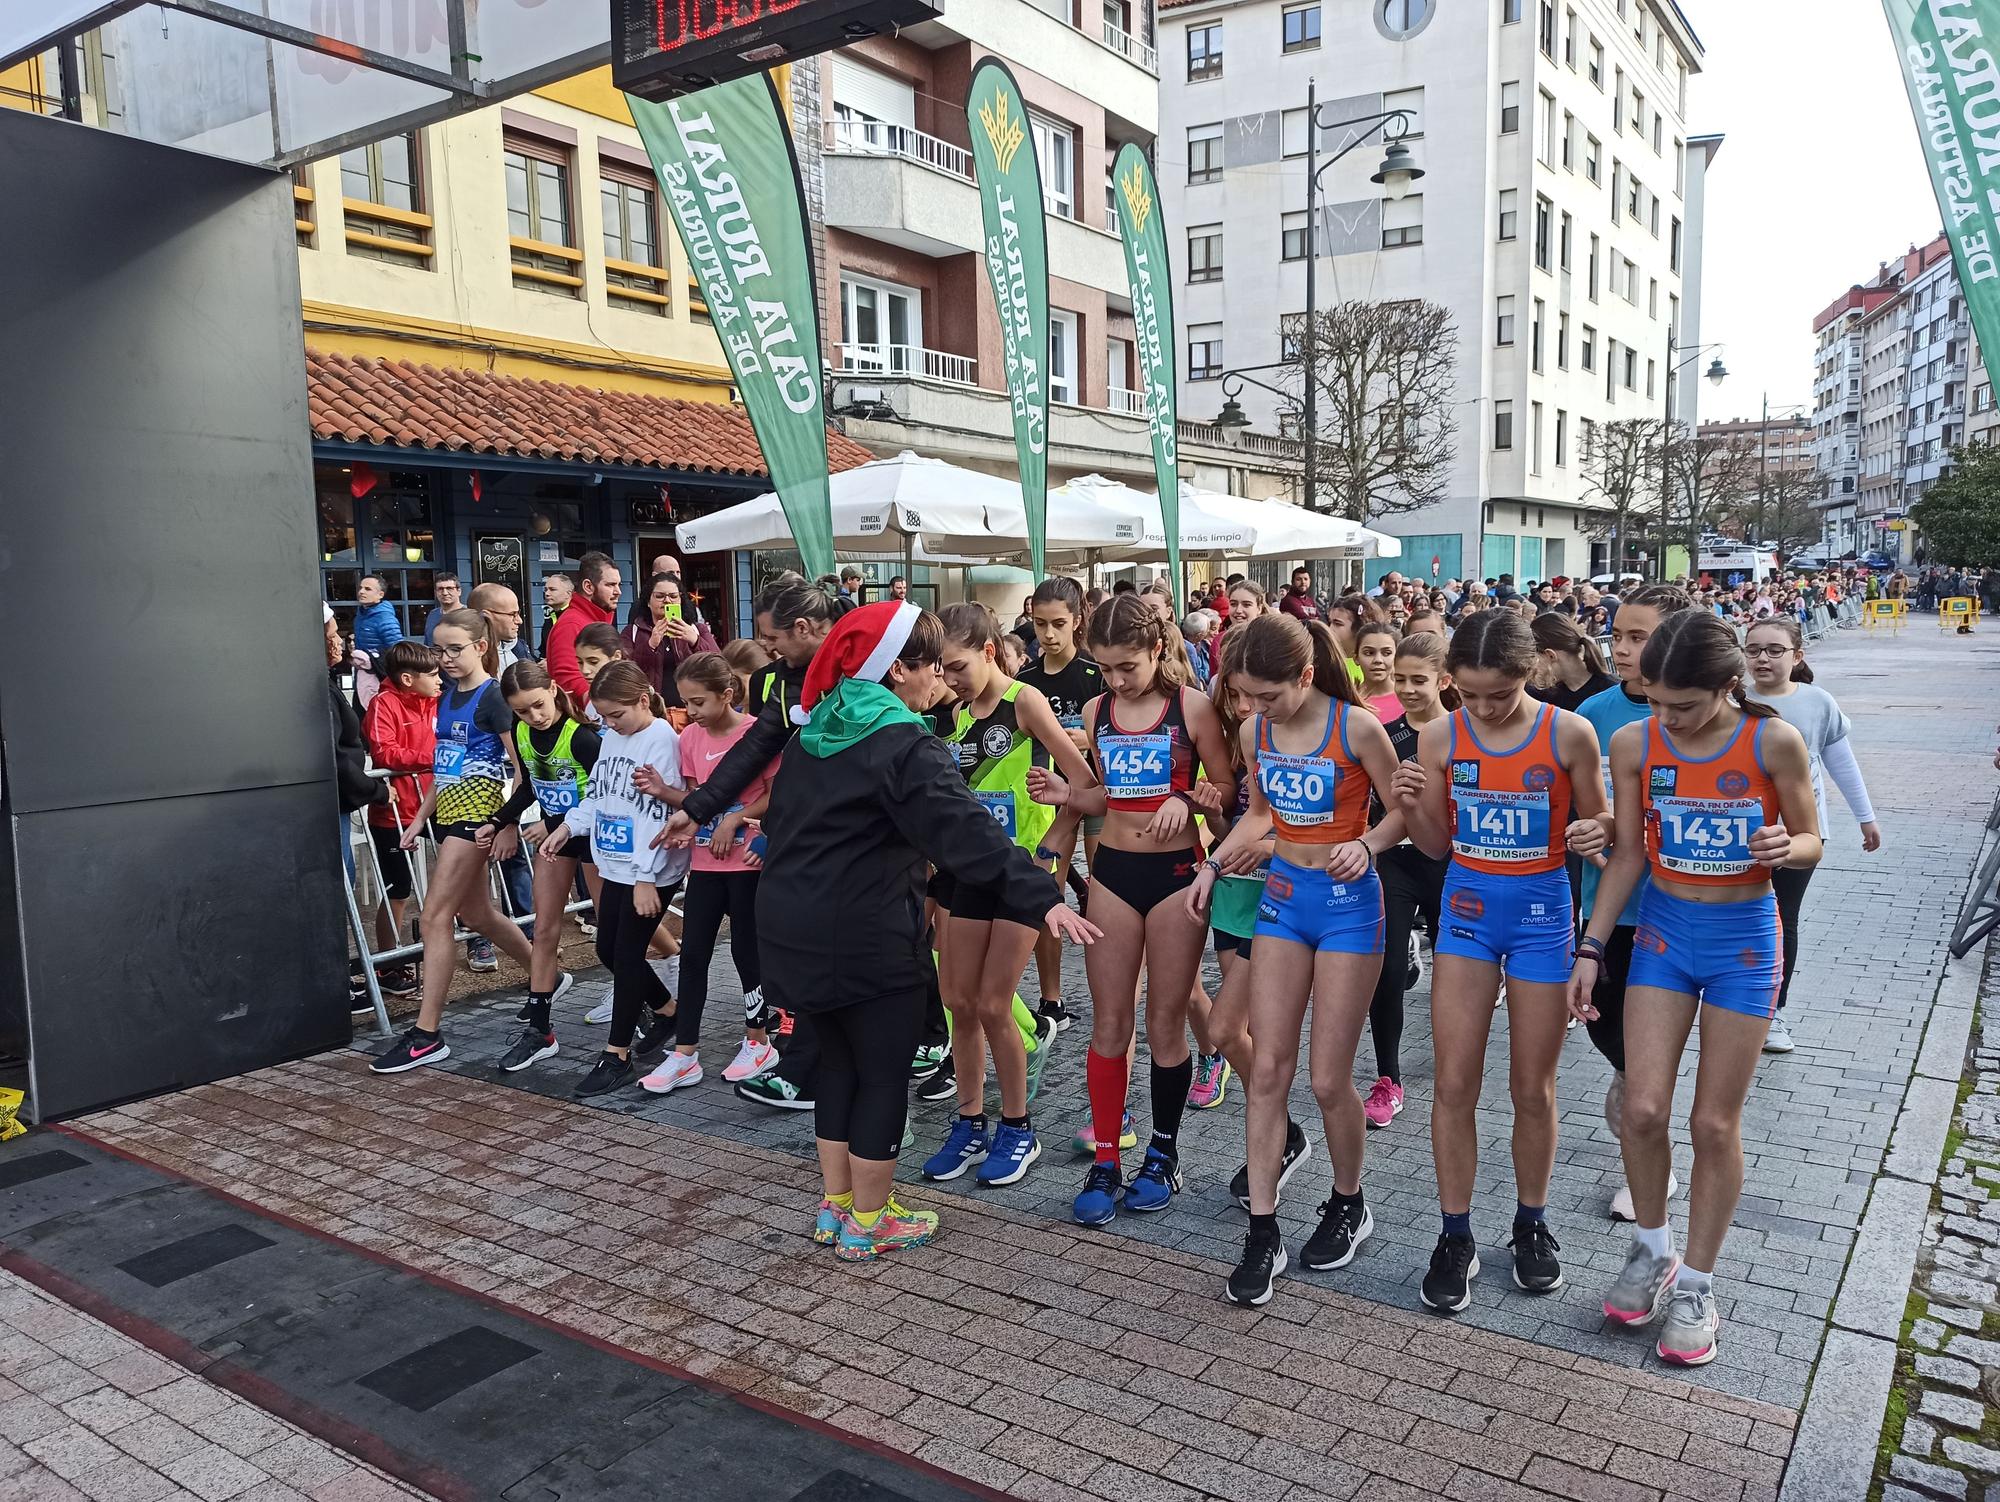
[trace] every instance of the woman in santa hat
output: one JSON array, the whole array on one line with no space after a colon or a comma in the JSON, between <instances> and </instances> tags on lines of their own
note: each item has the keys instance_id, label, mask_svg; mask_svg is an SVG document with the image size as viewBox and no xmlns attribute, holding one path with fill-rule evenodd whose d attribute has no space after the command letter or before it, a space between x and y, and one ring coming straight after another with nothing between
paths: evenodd
<instances>
[{"instance_id":1,"label":"woman in santa hat","mask_svg":"<svg viewBox=\"0 0 2000 1502\"><path fill-rule=\"evenodd\" d=\"M926 864L996 896L1001 917L1086 943L1099 931L1069 909L1052 877L1007 836L975 796L922 712L936 699L945 634L938 617L907 601L888 600L854 609L839 620L812 661L793 718L803 728L782 757L762 827L767 842L757 910L766 997L776 1005L813 1014L821 1049L816 1088L816 1138L825 1189L813 1235L846 1260L868 1260L890 1249L924 1244L936 1231L937 1215L896 1205L890 1193L907 1113L909 1063L921 1035L929 966L923 919Z\"/></svg>"}]
</instances>

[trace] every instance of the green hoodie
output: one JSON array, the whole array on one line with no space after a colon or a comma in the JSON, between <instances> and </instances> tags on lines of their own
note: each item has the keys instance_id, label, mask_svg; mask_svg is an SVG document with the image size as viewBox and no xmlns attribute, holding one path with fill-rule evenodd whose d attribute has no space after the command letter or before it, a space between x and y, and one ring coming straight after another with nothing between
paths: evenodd
<instances>
[{"instance_id":1,"label":"green hoodie","mask_svg":"<svg viewBox=\"0 0 2000 1502\"><path fill-rule=\"evenodd\" d=\"M903 702L891 689L881 683L843 679L815 705L809 721L799 732L799 744L809 755L824 759L851 748L875 732L893 724L907 723L928 729L928 722Z\"/></svg>"}]
</instances>

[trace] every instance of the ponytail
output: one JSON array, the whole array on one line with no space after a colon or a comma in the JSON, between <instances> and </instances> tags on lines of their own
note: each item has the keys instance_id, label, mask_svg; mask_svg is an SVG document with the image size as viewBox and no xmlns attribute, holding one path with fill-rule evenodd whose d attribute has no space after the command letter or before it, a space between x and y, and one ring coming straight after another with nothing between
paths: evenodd
<instances>
[{"instance_id":1,"label":"ponytail","mask_svg":"<svg viewBox=\"0 0 2000 1502\"><path fill-rule=\"evenodd\" d=\"M1270 612L1241 625L1225 637L1226 650L1235 650L1240 639L1240 655L1231 657L1231 665L1245 676L1269 683L1293 683L1299 681L1310 667L1313 686L1332 699L1355 706L1361 700L1331 631L1322 621L1302 623L1288 613Z\"/></svg>"},{"instance_id":2,"label":"ponytail","mask_svg":"<svg viewBox=\"0 0 2000 1502\"><path fill-rule=\"evenodd\" d=\"M489 677L498 676L499 664L495 634L485 613L468 607L461 607L441 613L437 624L465 631L472 640L481 644L481 659L484 670Z\"/></svg>"},{"instance_id":3,"label":"ponytail","mask_svg":"<svg viewBox=\"0 0 2000 1502\"><path fill-rule=\"evenodd\" d=\"M1193 685L1194 677L1184 641L1176 625L1162 621L1153 605L1136 593L1116 594L1092 612L1087 628L1087 643L1094 648L1125 647L1154 652L1156 659L1156 678L1161 692L1170 696L1173 690Z\"/></svg>"},{"instance_id":4,"label":"ponytail","mask_svg":"<svg viewBox=\"0 0 2000 1502\"><path fill-rule=\"evenodd\" d=\"M1315 686L1330 698L1352 705L1362 704L1360 693L1348 668L1348 660L1341 651L1330 627L1322 620L1303 623L1312 640L1312 655Z\"/></svg>"},{"instance_id":5,"label":"ponytail","mask_svg":"<svg viewBox=\"0 0 2000 1502\"><path fill-rule=\"evenodd\" d=\"M1776 717L1776 709L1749 699L1745 691L1747 665L1733 630L1719 617L1707 611L1689 610L1665 618L1646 644L1638 667L1641 678L1668 688L1721 692L1726 690L1730 701L1746 716L1759 718Z\"/></svg>"},{"instance_id":6,"label":"ponytail","mask_svg":"<svg viewBox=\"0 0 2000 1502\"><path fill-rule=\"evenodd\" d=\"M1424 661L1441 680L1448 678L1446 641L1442 635L1431 631L1419 631L1404 637L1400 643L1396 655L1398 661L1407 658ZM1442 683L1439 692L1440 705L1447 711L1457 711L1463 702L1456 688L1447 683Z\"/></svg>"},{"instance_id":7,"label":"ponytail","mask_svg":"<svg viewBox=\"0 0 2000 1502\"><path fill-rule=\"evenodd\" d=\"M581 723L587 718L570 693L552 677L544 663L532 660L522 660L509 665L499 680L503 696L510 698L517 694L545 689L549 690L560 713L570 720Z\"/></svg>"},{"instance_id":8,"label":"ponytail","mask_svg":"<svg viewBox=\"0 0 2000 1502\"><path fill-rule=\"evenodd\" d=\"M666 718L667 706L663 698L644 672L636 663L623 659L606 664L598 673L590 685L592 700L612 704L646 703L655 718Z\"/></svg>"}]
</instances>

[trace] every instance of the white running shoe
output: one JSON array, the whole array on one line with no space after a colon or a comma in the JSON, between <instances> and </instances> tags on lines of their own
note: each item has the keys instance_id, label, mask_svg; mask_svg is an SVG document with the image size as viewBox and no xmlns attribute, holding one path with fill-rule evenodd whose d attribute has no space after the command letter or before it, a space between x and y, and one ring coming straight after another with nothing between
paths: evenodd
<instances>
[{"instance_id":1,"label":"white running shoe","mask_svg":"<svg viewBox=\"0 0 2000 1502\"><path fill-rule=\"evenodd\" d=\"M1622 1184L1611 1202L1609 1214L1614 1221L1636 1223L1636 1213L1632 1194L1629 1184ZM1678 1191L1680 1186L1676 1175L1670 1170L1667 1197L1670 1201Z\"/></svg>"},{"instance_id":2,"label":"white running shoe","mask_svg":"<svg viewBox=\"0 0 2000 1502\"><path fill-rule=\"evenodd\" d=\"M746 1038L742 1043L735 1057L723 1072L724 1080L733 1083L753 1078L765 1073L777 1065L780 1059L778 1051L768 1043L758 1043Z\"/></svg>"},{"instance_id":3,"label":"white running shoe","mask_svg":"<svg viewBox=\"0 0 2000 1502\"><path fill-rule=\"evenodd\" d=\"M650 1093L665 1094L677 1088L697 1084L703 1079L703 1070L697 1056L670 1051L654 1071L639 1081L641 1088Z\"/></svg>"},{"instance_id":4,"label":"white running shoe","mask_svg":"<svg viewBox=\"0 0 2000 1502\"><path fill-rule=\"evenodd\" d=\"M1784 1054L1793 1051L1796 1045L1782 1014L1778 1013L1772 1020L1761 1051L1773 1054Z\"/></svg>"},{"instance_id":5,"label":"white running shoe","mask_svg":"<svg viewBox=\"0 0 2000 1502\"><path fill-rule=\"evenodd\" d=\"M583 1020L589 1024L603 1025L610 1023L613 1013L613 1002L608 993L605 999L585 1013Z\"/></svg>"},{"instance_id":6,"label":"white running shoe","mask_svg":"<svg viewBox=\"0 0 2000 1502\"><path fill-rule=\"evenodd\" d=\"M560 972L554 989L551 995L551 1004L561 1000L575 984L576 978L572 972Z\"/></svg>"}]
</instances>

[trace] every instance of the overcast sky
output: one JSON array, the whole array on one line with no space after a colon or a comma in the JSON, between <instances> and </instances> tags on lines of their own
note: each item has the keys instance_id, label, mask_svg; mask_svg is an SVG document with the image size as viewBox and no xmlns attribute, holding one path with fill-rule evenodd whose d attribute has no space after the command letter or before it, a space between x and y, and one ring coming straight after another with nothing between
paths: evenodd
<instances>
[{"instance_id":1,"label":"overcast sky","mask_svg":"<svg viewBox=\"0 0 2000 1502\"><path fill-rule=\"evenodd\" d=\"M1873 274L1879 262L1937 234L1940 223L1881 0L1680 0L1707 53L1703 72L1690 83L1689 131L1727 136L1708 178L1701 342L1721 342L1730 377L1719 389L1701 389L1702 417L1755 416L1767 391L1773 407L1811 400L1812 320L1836 295Z\"/></svg>"}]
</instances>

